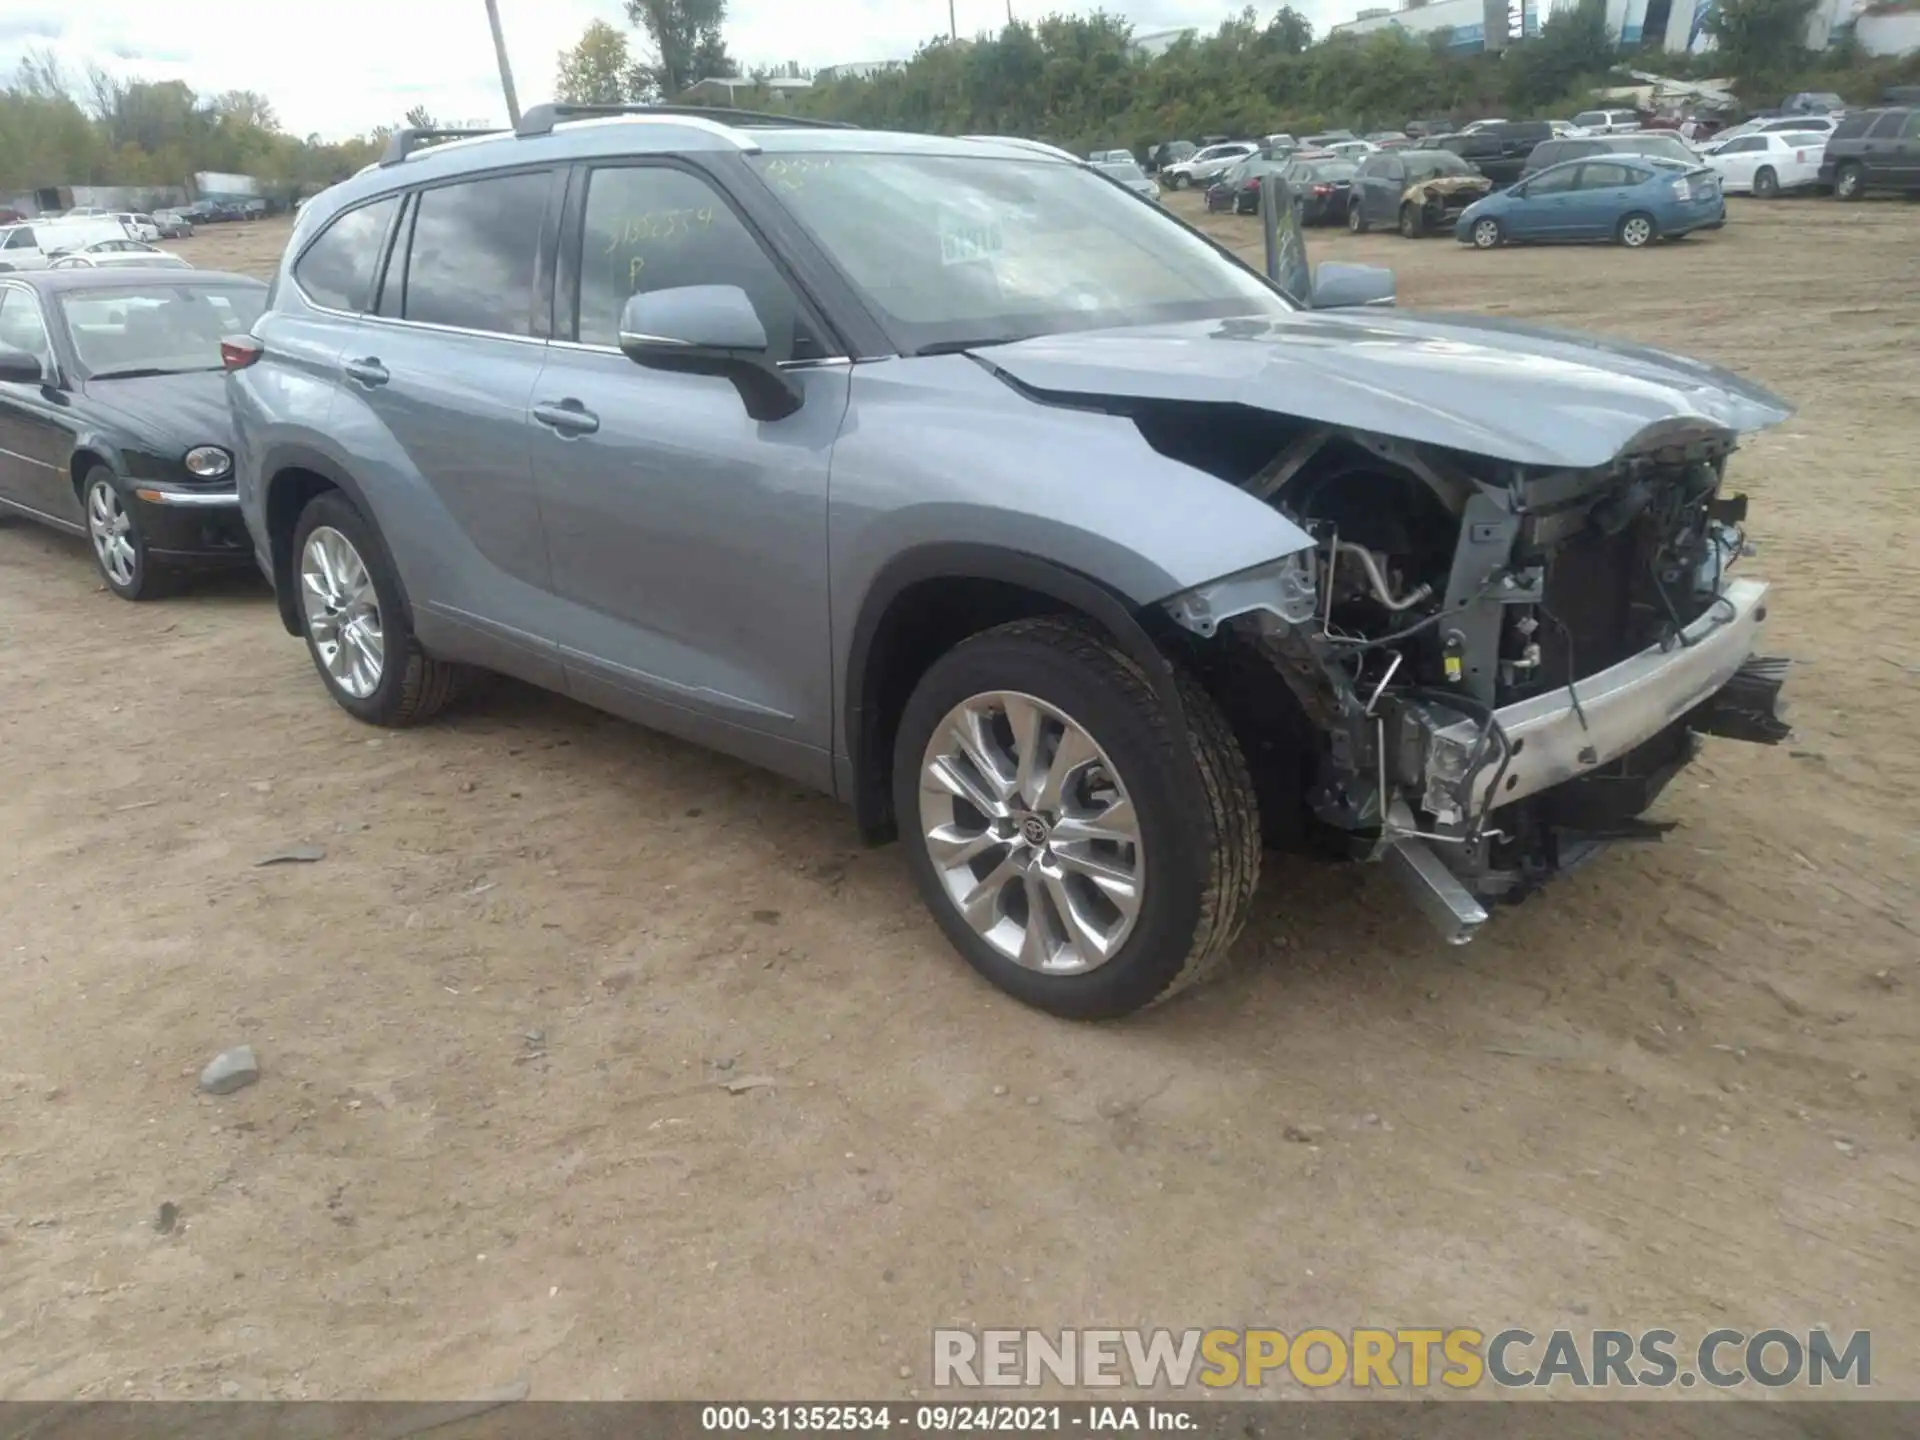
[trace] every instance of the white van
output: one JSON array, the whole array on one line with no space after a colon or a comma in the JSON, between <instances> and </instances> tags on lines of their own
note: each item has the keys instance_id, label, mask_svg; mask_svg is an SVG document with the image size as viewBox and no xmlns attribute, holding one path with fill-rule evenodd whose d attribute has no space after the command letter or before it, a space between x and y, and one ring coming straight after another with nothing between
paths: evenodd
<instances>
[{"instance_id":1,"label":"white van","mask_svg":"<svg viewBox=\"0 0 1920 1440\"><path fill-rule=\"evenodd\" d=\"M102 241L134 238L122 222L111 216L42 218L0 229L0 272L44 269L59 255Z\"/></svg>"}]
</instances>

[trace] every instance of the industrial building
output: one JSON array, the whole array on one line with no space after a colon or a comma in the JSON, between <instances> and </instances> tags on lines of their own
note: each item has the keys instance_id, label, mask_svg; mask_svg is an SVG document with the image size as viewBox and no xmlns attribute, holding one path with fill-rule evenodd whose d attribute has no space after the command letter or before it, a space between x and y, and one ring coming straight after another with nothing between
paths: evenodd
<instances>
[{"instance_id":1,"label":"industrial building","mask_svg":"<svg viewBox=\"0 0 1920 1440\"><path fill-rule=\"evenodd\" d=\"M1510 5L1507 0L1434 0L1430 3L1415 3L1401 9L1375 8L1361 10L1354 20L1331 26L1330 35L1360 35L1392 27L1417 36L1449 31L1449 49L1459 52L1485 50L1490 20L1496 36L1495 48L1502 48L1506 40L1522 35L1530 38L1538 33L1540 18L1536 0ZM1644 5L1651 0L1637 0Z\"/></svg>"}]
</instances>

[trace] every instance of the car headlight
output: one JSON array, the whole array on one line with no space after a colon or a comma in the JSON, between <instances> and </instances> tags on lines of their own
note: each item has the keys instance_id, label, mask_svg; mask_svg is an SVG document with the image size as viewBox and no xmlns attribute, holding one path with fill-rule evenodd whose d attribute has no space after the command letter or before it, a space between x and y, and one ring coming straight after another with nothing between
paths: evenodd
<instances>
[{"instance_id":1,"label":"car headlight","mask_svg":"<svg viewBox=\"0 0 1920 1440\"><path fill-rule=\"evenodd\" d=\"M227 475L232 469L232 456L222 447L208 445L195 447L187 452L184 463L189 471L200 478L212 479Z\"/></svg>"}]
</instances>

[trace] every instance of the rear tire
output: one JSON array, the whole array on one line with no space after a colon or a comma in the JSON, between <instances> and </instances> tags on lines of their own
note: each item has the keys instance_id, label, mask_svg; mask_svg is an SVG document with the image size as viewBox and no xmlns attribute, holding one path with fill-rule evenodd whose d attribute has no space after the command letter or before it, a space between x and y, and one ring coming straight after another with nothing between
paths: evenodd
<instances>
[{"instance_id":1,"label":"rear tire","mask_svg":"<svg viewBox=\"0 0 1920 1440\"><path fill-rule=\"evenodd\" d=\"M1368 233L1370 226L1364 215L1360 200L1356 199L1350 203L1348 213L1348 230L1355 235Z\"/></svg>"},{"instance_id":2,"label":"rear tire","mask_svg":"<svg viewBox=\"0 0 1920 1440\"><path fill-rule=\"evenodd\" d=\"M1177 191L1184 189L1190 184L1189 178L1184 174L1176 173L1169 178L1169 187Z\"/></svg>"},{"instance_id":3,"label":"rear tire","mask_svg":"<svg viewBox=\"0 0 1920 1440\"><path fill-rule=\"evenodd\" d=\"M1771 167L1763 166L1756 171L1753 178L1752 189L1753 196L1758 199L1769 200L1779 197L1780 189L1777 174Z\"/></svg>"},{"instance_id":4,"label":"rear tire","mask_svg":"<svg viewBox=\"0 0 1920 1440\"><path fill-rule=\"evenodd\" d=\"M414 636L395 567L377 530L340 491L325 491L308 503L294 529L291 583L295 586L297 611L313 664L338 705L365 723L394 729L427 722L457 696L468 675L467 668L429 657ZM321 583L310 577L309 570L335 577ZM378 664L369 658L377 647Z\"/></svg>"},{"instance_id":5,"label":"rear tire","mask_svg":"<svg viewBox=\"0 0 1920 1440\"><path fill-rule=\"evenodd\" d=\"M1627 248L1643 248L1657 238L1658 232L1652 217L1642 212L1634 212L1622 218L1616 229L1616 241Z\"/></svg>"},{"instance_id":6,"label":"rear tire","mask_svg":"<svg viewBox=\"0 0 1920 1440\"><path fill-rule=\"evenodd\" d=\"M1856 162L1846 162L1836 172L1834 192L1837 199L1850 202L1861 201L1866 191L1864 169Z\"/></svg>"},{"instance_id":7,"label":"rear tire","mask_svg":"<svg viewBox=\"0 0 1920 1440\"><path fill-rule=\"evenodd\" d=\"M1068 1019L1102 1019L1126 1015L1192 984L1217 967L1243 925L1256 884L1261 851L1257 803L1245 760L1224 717L1197 681L1176 676L1186 726L1178 728L1144 673L1097 628L1072 618L1045 618L1008 624L972 637L937 659L916 688L903 713L894 751L893 796L902 839L922 897L951 943L990 982L1029 1005ZM1074 819L1133 836L1126 842L1062 838ZM1091 885L1082 866L1091 851L1113 887ZM985 809L961 798L939 775L960 776ZM1015 719L1039 711L1023 747ZM1073 764L1065 764L1069 724L1077 738ZM1048 782L1056 763L1077 781ZM1104 931L1111 951L1083 939ZM1131 913L1107 898L1125 894Z\"/></svg>"}]
</instances>

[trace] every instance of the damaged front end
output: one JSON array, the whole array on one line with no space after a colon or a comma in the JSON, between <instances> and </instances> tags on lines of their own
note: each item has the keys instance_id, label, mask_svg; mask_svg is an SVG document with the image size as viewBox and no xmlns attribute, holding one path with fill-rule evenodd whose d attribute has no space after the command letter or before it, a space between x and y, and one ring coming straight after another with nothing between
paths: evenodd
<instances>
[{"instance_id":1,"label":"damaged front end","mask_svg":"<svg viewBox=\"0 0 1920 1440\"><path fill-rule=\"evenodd\" d=\"M1402 214L1412 216L1420 233L1442 233L1450 229L1469 206L1493 192L1492 182L1481 175L1439 175L1409 184L1402 194Z\"/></svg>"},{"instance_id":2,"label":"damaged front end","mask_svg":"<svg viewBox=\"0 0 1920 1440\"><path fill-rule=\"evenodd\" d=\"M1299 716L1298 805L1310 830L1349 857L1389 861L1449 940L1467 941L1495 901L1514 900L1614 840L1655 838L1666 828L1643 817L1668 781L1695 756L1703 734L1774 744L1788 734L1778 703L1786 662L1754 655L1769 587L1735 571L1747 554L1745 496L1721 492L1733 431L1698 425L1637 444L1605 464L1579 469L1519 463L1333 426L1262 417L1257 437L1210 432L1176 406L1146 406L1133 415L1154 447L1229 479L1291 518L1313 540L1311 547L1171 597L1162 607L1204 668L1225 663L1279 677Z\"/></svg>"}]
</instances>

